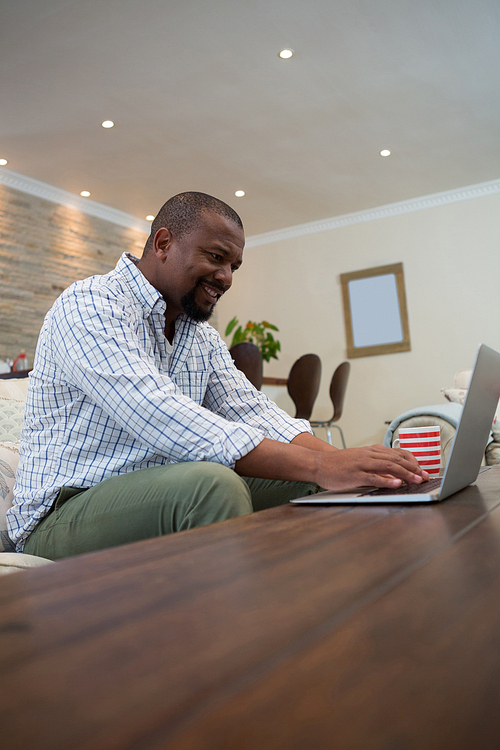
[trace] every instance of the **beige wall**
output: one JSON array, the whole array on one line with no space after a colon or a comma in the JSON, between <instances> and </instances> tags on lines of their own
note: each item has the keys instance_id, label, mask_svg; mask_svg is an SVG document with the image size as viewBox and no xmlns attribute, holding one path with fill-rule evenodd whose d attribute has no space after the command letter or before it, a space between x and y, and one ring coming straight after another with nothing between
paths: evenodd
<instances>
[{"instance_id":1,"label":"beige wall","mask_svg":"<svg viewBox=\"0 0 500 750\"><path fill-rule=\"evenodd\" d=\"M84 214L75 208L67 207L0 185L0 360L14 359L21 349L25 350L31 366L40 328L46 313L60 293L75 280L107 272L115 265L122 252L128 251L140 256L147 236L138 231L121 227L107 221Z\"/></svg>"},{"instance_id":2,"label":"beige wall","mask_svg":"<svg viewBox=\"0 0 500 750\"><path fill-rule=\"evenodd\" d=\"M382 441L385 430L384 422L413 407L444 403L440 388L452 386L455 371L472 367L476 348L481 341L500 350L500 195L493 195L368 222L247 249L242 269L236 275L233 288L218 305L220 329L236 314L241 321L267 319L279 326L283 352L278 361L265 366L265 374L285 377L297 357L310 351L319 354L323 363L323 377L312 418L329 417L332 409L327 394L330 378L335 366L346 358L345 339L339 273L403 261L412 348L410 352L353 359L342 424L348 447ZM275 399L285 408L293 408L285 393Z\"/></svg>"}]
</instances>

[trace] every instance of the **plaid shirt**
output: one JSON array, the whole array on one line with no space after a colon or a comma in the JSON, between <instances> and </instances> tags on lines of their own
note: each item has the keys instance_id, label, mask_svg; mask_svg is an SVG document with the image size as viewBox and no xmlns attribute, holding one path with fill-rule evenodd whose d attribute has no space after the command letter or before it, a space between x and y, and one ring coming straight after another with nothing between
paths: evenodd
<instances>
[{"instance_id":1,"label":"plaid shirt","mask_svg":"<svg viewBox=\"0 0 500 750\"><path fill-rule=\"evenodd\" d=\"M236 369L224 342L208 323L196 323L183 314L177 320L172 355L168 357L164 333L166 302L135 265L137 259L124 253L113 272L74 283L58 299L46 316L39 339L27 396L24 426L21 435L20 461L14 491L15 501L7 516L9 534L20 552L28 535L50 509L61 486L89 487L116 475L171 462L212 461L231 467L266 437L288 443L298 434L311 431L308 421L293 419L260 392Z\"/></svg>"}]
</instances>

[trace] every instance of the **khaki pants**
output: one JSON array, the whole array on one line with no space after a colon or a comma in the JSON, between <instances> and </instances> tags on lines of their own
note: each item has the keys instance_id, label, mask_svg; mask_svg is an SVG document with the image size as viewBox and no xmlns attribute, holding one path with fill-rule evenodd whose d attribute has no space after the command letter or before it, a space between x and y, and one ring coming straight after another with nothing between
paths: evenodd
<instances>
[{"instance_id":1,"label":"khaki pants","mask_svg":"<svg viewBox=\"0 0 500 750\"><path fill-rule=\"evenodd\" d=\"M149 468L110 478L88 489L65 487L61 489L51 509L29 536L23 549L26 553L56 559L107 548L209 524L289 502L293 498L318 492L318 487L312 483L290 482L243 478L223 465L209 462L187 462Z\"/></svg>"}]
</instances>

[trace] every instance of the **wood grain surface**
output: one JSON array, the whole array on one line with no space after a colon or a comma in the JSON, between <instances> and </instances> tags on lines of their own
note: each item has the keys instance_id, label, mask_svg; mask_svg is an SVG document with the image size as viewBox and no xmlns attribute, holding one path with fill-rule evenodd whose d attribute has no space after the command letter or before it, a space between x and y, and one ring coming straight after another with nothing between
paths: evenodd
<instances>
[{"instance_id":1,"label":"wood grain surface","mask_svg":"<svg viewBox=\"0 0 500 750\"><path fill-rule=\"evenodd\" d=\"M439 504L406 506L304 507L288 505L208 527L75 558L0 578L0 736L4 750L146 750L169 748L175 750L372 748L379 750L499 747L500 722L500 465L481 474L476 485Z\"/></svg>"}]
</instances>

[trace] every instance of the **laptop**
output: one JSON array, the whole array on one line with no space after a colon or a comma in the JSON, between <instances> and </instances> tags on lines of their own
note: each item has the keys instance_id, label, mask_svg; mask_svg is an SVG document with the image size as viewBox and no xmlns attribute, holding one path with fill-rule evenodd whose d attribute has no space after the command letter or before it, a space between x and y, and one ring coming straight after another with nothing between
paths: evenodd
<instances>
[{"instance_id":1,"label":"laptop","mask_svg":"<svg viewBox=\"0 0 500 750\"><path fill-rule=\"evenodd\" d=\"M478 476L495 413L500 397L500 353L483 344L479 348L463 409L443 476L418 485L403 485L398 489L362 488L352 492L343 492L327 491L292 500L292 504L333 504L410 503L435 502L444 500L474 482Z\"/></svg>"}]
</instances>

